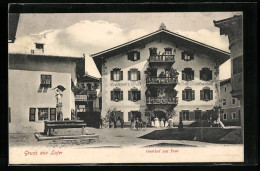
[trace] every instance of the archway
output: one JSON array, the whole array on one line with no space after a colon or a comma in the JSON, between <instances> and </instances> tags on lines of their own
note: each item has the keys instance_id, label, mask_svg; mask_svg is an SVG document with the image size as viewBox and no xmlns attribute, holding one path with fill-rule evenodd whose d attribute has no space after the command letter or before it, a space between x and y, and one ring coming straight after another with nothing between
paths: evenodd
<instances>
[{"instance_id":1,"label":"archway","mask_svg":"<svg viewBox=\"0 0 260 171\"><path fill-rule=\"evenodd\" d=\"M163 117L165 120L167 119L166 116L167 111L163 110L155 110L154 113L155 117L157 117L160 121Z\"/></svg>"}]
</instances>

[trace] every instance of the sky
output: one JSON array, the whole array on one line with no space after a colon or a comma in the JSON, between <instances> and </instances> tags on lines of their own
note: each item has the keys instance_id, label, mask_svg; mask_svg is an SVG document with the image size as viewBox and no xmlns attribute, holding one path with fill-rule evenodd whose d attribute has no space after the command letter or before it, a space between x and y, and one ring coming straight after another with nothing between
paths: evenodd
<instances>
[{"instance_id":1,"label":"sky","mask_svg":"<svg viewBox=\"0 0 260 171\"><path fill-rule=\"evenodd\" d=\"M9 45L9 53L30 53L31 49L35 49L34 43L45 43L45 54L53 55L83 57L84 53L86 57L86 71L88 74L99 78L100 75L92 59L88 55L102 51L132 40L158 30L161 23L165 24L168 30L192 39L209 45L225 51L230 52L228 48L229 44L227 36L220 35L219 28L215 27L212 20L219 20L242 14L241 12L198 12L172 13L166 12L168 13L72 13L60 14L62 13L43 14L35 13L21 14L18 25L15 43ZM229 60L220 67L220 79L230 78L231 65Z\"/></svg>"}]
</instances>

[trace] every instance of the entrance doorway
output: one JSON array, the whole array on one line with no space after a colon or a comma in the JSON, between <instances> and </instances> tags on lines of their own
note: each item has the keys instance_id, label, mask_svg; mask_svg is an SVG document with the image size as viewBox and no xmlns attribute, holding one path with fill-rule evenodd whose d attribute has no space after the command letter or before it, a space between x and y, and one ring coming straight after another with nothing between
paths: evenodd
<instances>
[{"instance_id":1,"label":"entrance doorway","mask_svg":"<svg viewBox=\"0 0 260 171\"><path fill-rule=\"evenodd\" d=\"M166 113L163 111L155 111L154 113L156 118L157 116L160 121L163 117L166 121Z\"/></svg>"},{"instance_id":2,"label":"entrance doorway","mask_svg":"<svg viewBox=\"0 0 260 171\"><path fill-rule=\"evenodd\" d=\"M195 110L195 119L196 121L200 121L201 119L201 110Z\"/></svg>"}]
</instances>

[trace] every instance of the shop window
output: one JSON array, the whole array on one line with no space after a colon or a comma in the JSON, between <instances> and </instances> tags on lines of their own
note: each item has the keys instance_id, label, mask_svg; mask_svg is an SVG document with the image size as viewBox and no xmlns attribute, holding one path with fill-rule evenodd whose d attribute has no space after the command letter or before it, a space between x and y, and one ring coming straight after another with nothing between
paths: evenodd
<instances>
[{"instance_id":1,"label":"shop window","mask_svg":"<svg viewBox=\"0 0 260 171\"><path fill-rule=\"evenodd\" d=\"M242 56L238 57L234 59L233 60L233 75L237 74L242 72Z\"/></svg>"},{"instance_id":2,"label":"shop window","mask_svg":"<svg viewBox=\"0 0 260 171\"><path fill-rule=\"evenodd\" d=\"M234 98L232 98L232 104L235 104L236 103L236 99Z\"/></svg>"},{"instance_id":3,"label":"shop window","mask_svg":"<svg viewBox=\"0 0 260 171\"><path fill-rule=\"evenodd\" d=\"M140 60L140 52L136 51L131 51L130 53L129 51L127 55L128 59L128 60L135 61Z\"/></svg>"},{"instance_id":4,"label":"shop window","mask_svg":"<svg viewBox=\"0 0 260 171\"><path fill-rule=\"evenodd\" d=\"M122 92L120 88L115 88L115 90L114 88L112 92L111 90L111 101L116 101L117 102L123 100L123 90Z\"/></svg>"},{"instance_id":5,"label":"shop window","mask_svg":"<svg viewBox=\"0 0 260 171\"><path fill-rule=\"evenodd\" d=\"M189 81L194 80L194 70L193 70L190 68L184 68L184 70L182 72L182 80Z\"/></svg>"},{"instance_id":6,"label":"shop window","mask_svg":"<svg viewBox=\"0 0 260 171\"><path fill-rule=\"evenodd\" d=\"M204 90L200 90L200 100L208 101L213 100L213 90L210 90L210 88L206 87L204 88L202 89Z\"/></svg>"},{"instance_id":7,"label":"shop window","mask_svg":"<svg viewBox=\"0 0 260 171\"><path fill-rule=\"evenodd\" d=\"M30 108L29 115L29 121L35 121L35 118L36 108Z\"/></svg>"},{"instance_id":8,"label":"shop window","mask_svg":"<svg viewBox=\"0 0 260 171\"><path fill-rule=\"evenodd\" d=\"M133 88L129 91L128 92L128 100L136 102L135 101L141 100L141 93L137 88Z\"/></svg>"},{"instance_id":9,"label":"shop window","mask_svg":"<svg viewBox=\"0 0 260 171\"><path fill-rule=\"evenodd\" d=\"M77 112L86 112L86 105L77 105Z\"/></svg>"},{"instance_id":10,"label":"shop window","mask_svg":"<svg viewBox=\"0 0 260 171\"><path fill-rule=\"evenodd\" d=\"M130 80L135 81L140 80L140 71L137 70L139 69L130 69L130 71L128 71L128 80Z\"/></svg>"},{"instance_id":11,"label":"shop window","mask_svg":"<svg viewBox=\"0 0 260 171\"><path fill-rule=\"evenodd\" d=\"M227 120L227 114L225 112L223 115L223 120Z\"/></svg>"},{"instance_id":12,"label":"shop window","mask_svg":"<svg viewBox=\"0 0 260 171\"><path fill-rule=\"evenodd\" d=\"M211 70L208 68L202 68L200 71L200 80L202 80L207 81L212 80L212 70Z\"/></svg>"},{"instance_id":13,"label":"shop window","mask_svg":"<svg viewBox=\"0 0 260 171\"><path fill-rule=\"evenodd\" d=\"M119 81L123 80L123 71L120 71L122 70L118 68L114 68L111 72L111 80L115 81Z\"/></svg>"},{"instance_id":14,"label":"shop window","mask_svg":"<svg viewBox=\"0 0 260 171\"><path fill-rule=\"evenodd\" d=\"M38 120L48 120L48 108L39 108L38 111Z\"/></svg>"},{"instance_id":15,"label":"shop window","mask_svg":"<svg viewBox=\"0 0 260 171\"><path fill-rule=\"evenodd\" d=\"M50 120L56 120L56 108L50 108Z\"/></svg>"},{"instance_id":16,"label":"shop window","mask_svg":"<svg viewBox=\"0 0 260 171\"><path fill-rule=\"evenodd\" d=\"M232 115L232 119L236 119L236 112L233 112Z\"/></svg>"},{"instance_id":17,"label":"shop window","mask_svg":"<svg viewBox=\"0 0 260 171\"><path fill-rule=\"evenodd\" d=\"M41 75L41 86L44 87L49 87L50 88L52 86L52 82L51 75Z\"/></svg>"},{"instance_id":18,"label":"shop window","mask_svg":"<svg viewBox=\"0 0 260 171\"><path fill-rule=\"evenodd\" d=\"M182 90L182 100L189 101L195 100L195 90L193 90L189 87L185 88L185 90Z\"/></svg>"},{"instance_id":19,"label":"shop window","mask_svg":"<svg viewBox=\"0 0 260 171\"><path fill-rule=\"evenodd\" d=\"M194 59L194 54L191 52L182 52L181 55L182 56L182 60L187 61L195 60Z\"/></svg>"},{"instance_id":20,"label":"shop window","mask_svg":"<svg viewBox=\"0 0 260 171\"><path fill-rule=\"evenodd\" d=\"M223 105L226 105L226 99L223 99Z\"/></svg>"}]
</instances>

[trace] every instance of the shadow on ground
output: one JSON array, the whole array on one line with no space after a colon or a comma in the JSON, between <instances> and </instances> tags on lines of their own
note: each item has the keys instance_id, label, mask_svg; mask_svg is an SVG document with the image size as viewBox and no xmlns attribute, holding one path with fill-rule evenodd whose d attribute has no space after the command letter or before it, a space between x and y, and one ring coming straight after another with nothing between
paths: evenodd
<instances>
[{"instance_id":1,"label":"shadow on ground","mask_svg":"<svg viewBox=\"0 0 260 171\"><path fill-rule=\"evenodd\" d=\"M241 133L241 129L233 129L213 128L202 128L204 127L198 128L191 128L187 127L189 128L185 128L182 130L176 129L172 129L156 130L143 136L139 137L140 138L144 139L157 140L188 140L205 142L216 143L223 144L221 143L236 144L241 144L242 142Z\"/></svg>"}]
</instances>

